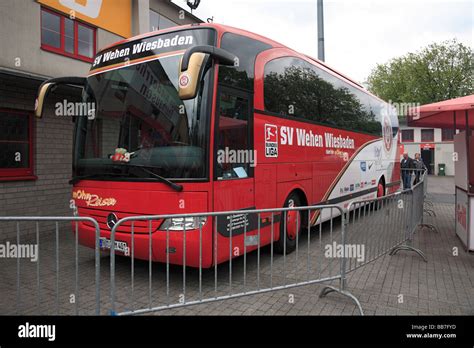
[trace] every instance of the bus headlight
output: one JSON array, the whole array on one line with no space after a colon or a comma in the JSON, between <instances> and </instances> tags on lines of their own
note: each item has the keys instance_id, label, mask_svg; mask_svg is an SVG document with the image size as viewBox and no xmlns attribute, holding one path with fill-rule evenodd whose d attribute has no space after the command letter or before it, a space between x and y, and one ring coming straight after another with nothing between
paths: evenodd
<instances>
[{"instance_id":1,"label":"bus headlight","mask_svg":"<svg viewBox=\"0 0 474 348\"><path fill-rule=\"evenodd\" d=\"M189 230L198 229L206 224L207 218L205 217L187 217L183 218L181 217L179 218L170 218L165 220L160 226L159 230L164 231L168 230L171 231L183 231L184 229Z\"/></svg>"}]
</instances>

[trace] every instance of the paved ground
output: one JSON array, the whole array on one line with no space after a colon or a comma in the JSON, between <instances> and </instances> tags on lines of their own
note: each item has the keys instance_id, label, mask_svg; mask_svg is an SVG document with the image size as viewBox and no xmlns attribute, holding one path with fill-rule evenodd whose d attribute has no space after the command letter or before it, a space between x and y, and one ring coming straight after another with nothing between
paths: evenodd
<instances>
[{"instance_id":1,"label":"paved ground","mask_svg":"<svg viewBox=\"0 0 474 348\"><path fill-rule=\"evenodd\" d=\"M431 197L431 199L439 203L449 203L454 204L455 202L454 193L455 195L455 190L454 177L450 176L428 176L428 191Z\"/></svg>"},{"instance_id":2,"label":"paved ground","mask_svg":"<svg viewBox=\"0 0 474 348\"><path fill-rule=\"evenodd\" d=\"M466 253L454 232L454 206L447 202L452 194L452 178L429 177L428 187L437 217L425 217L425 221L437 226L439 233L426 229L416 232L413 245L425 252L428 260L427 264L414 252L401 251L393 256L385 255L348 274L348 288L360 301L365 313L369 315L424 314L455 314L474 315L474 255ZM331 226L326 224L319 235L319 230L313 231L309 243L307 238L301 237L299 251L285 257L277 255L272 259L269 247L249 255L245 260L241 257L233 261L231 275L228 262L219 266L217 273L217 293L215 289L215 270L203 270L201 280L201 293L198 270L186 270L186 293L182 290L183 278L182 267L170 267L169 273L164 265L152 265L152 305L157 306L179 302L183 297L189 301L251 290L305 281L308 276L329 277L338 274L339 260L324 257L324 245L340 240L338 220ZM77 289L74 281L76 277L74 241L69 226L60 226L58 241L60 246L59 263L59 277L56 277L55 236L50 234L41 235L40 242L39 284L40 294L38 299L38 264L23 259L20 264L20 306L17 308L17 264L15 259L0 259L0 314L18 313L27 314L53 314L58 310L60 314L75 314L76 308L79 314L95 314L95 292L94 255L92 250L79 247ZM156 312L157 315L350 315L358 313L357 308L351 300L336 293L332 293L324 298L317 297L325 285L313 284L290 289ZM129 258L117 258L117 309L121 311L147 307L149 299L149 271L147 262L135 261L134 284L132 293L130 269L131 265ZM387 228L377 230L380 234L374 234L374 229L361 229L358 237L373 241L369 244L378 247L366 250L370 258L388 247L385 236L398 237L393 234L398 223L395 215ZM107 314L110 308L109 283L109 257L105 254L101 259L101 314ZM169 274L169 288L165 287L167 274ZM372 213L379 217L383 209Z\"/></svg>"}]
</instances>

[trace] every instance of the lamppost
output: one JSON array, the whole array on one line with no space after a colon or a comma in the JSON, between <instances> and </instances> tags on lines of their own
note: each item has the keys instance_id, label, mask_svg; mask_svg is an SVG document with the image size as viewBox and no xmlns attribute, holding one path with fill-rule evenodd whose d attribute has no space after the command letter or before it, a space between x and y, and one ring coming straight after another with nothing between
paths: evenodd
<instances>
[{"instance_id":1,"label":"lamppost","mask_svg":"<svg viewBox=\"0 0 474 348\"><path fill-rule=\"evenodd\" d=\"M324 23L323 4L323 0L318 0L317 3L317 13L318 35L318 59L322 61L326 60L325 59L324 38Z\"/></svg>"}]
</instances>

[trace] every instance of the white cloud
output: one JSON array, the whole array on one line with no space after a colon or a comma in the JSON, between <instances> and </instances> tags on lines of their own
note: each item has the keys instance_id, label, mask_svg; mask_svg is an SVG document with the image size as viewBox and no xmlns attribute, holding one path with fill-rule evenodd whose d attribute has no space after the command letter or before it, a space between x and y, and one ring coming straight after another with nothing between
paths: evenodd
<instances>
[{"instance_id":1,"label":"white cloud","mask_svg":"<svg viewBox=\"0 0 474 348\"><path fill-rule=\"evenodd\" d=\"M364 81L372 69L379 63L383 63L394 57L417 51L431 43L455 38L467 45L473 47L473 20L474 6L471 0L438 1L420 0L361 0L357 1L341 0L326 0L324 4L325 18L325 48L326 62L334 68L360 82ZM194 13L202 19L214 16L214 22L228 25L248 30L270 38L303 53L317 57L317 25L316 0L223 0L202 0L200 6ZM177 4L186 8L185 0L174 0Z\"/></svg>"}]
</instances>

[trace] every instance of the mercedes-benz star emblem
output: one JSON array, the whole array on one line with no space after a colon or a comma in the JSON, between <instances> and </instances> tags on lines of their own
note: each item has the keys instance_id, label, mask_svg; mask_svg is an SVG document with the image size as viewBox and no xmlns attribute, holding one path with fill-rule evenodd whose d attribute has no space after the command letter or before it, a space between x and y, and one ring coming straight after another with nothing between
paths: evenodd
<instances>
[{"instance_id":1,"label":"mercedes-benz star emblem","mask_svg":"<svg viewBox=\"0 0 474 348\"><path fill-rule=\"evenodd\" d=\"M114 213L110 213L107 217L107 226L112 230L115 225L116 225L118 221L118 217Z\"/></svg>"}]
</instances>

